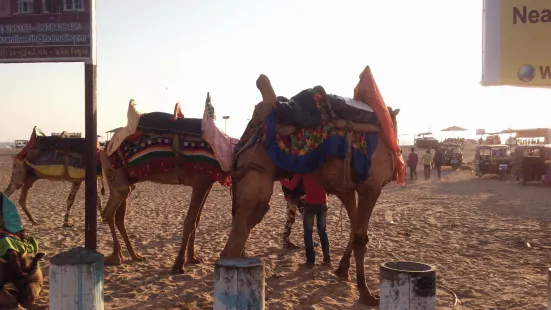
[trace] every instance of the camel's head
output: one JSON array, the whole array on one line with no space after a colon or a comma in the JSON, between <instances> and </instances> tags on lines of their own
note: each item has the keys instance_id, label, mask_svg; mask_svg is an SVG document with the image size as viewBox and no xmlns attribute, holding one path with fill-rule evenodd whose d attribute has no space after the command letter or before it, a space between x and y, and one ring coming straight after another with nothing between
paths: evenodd
<instances>
[{"instance_id":1,"label":"camel's head","mask_svg":"<svg viewBox=\"0 0 551 310\"><path fill-rule=\"evenodd\" d=\"M13 283L17 290L17 294L16 297L19 304L26 308L30 308L36 303L43 285L43 274L38 263L44 257L44 253L38 253L34 255L27 253L21 255L17 254L21 268L21 270L25 275L24 277L15 279Z\"/></svg>"},{"instance_id":2,"label":"camel's head","mask_svg":"<svg viewBox=\"0 0 551 310\"><path fill-rule=\"evenodd\" d=\"M393 123L395 130L395 134L397 138L398 134L398 128L397 115L399 114L400 110L400 109L393 110L391 107L387 107Z\"/></svg>"},{"instance_id":3,"label":"camel's head","mask_svg":"<svg viewBox=\"0 0 551 310\"><path fill-rule=\"evenodd\" d=\"M13 160L12 171L11 180L10 184L16 188L17 189L22 187L26 178L27 170L24 160L20 158L16 157L15 156Z\"/></svg>"}]
</instances>

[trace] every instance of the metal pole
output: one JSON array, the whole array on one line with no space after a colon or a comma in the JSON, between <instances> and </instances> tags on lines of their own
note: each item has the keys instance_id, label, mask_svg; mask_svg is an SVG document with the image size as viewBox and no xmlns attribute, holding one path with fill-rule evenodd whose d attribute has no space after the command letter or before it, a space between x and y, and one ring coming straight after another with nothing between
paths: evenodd
<instances>
[{"instance_id":1,"label":"metal pole","mask_svg":"<svg viewBox=\"0 0 551 310\"><path fill-rule=\"evenodd\" d=\"M223 116L223 118L225 121L225 126L224 131L227 135L227 122L229 118L229 116Z\"/></svg>"},{"instance_id":2,"label":"metal pole","mask_svg":"<svg viewBox=\"0 0 551 310\"><path fill-rule=\"evenodd\" d=\"M85 247L90 250L97 251L97 211L96 207L97 193L96 169L97 165L96 155L97 147L97 96L96 81L97 77L96 72L97 67L96 64L85 64L85 144L86 144L84 157L85 165Z\"/></svg>"}]
</instances>

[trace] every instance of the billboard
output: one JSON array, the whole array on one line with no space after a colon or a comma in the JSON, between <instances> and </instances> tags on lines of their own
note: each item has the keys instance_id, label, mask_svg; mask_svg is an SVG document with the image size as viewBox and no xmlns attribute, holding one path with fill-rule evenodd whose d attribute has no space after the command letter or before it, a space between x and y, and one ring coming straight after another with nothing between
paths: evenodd
<instances>
[{"instance_id":1,"label":"billboard","mask_svg":"<svg viewBox=\"0 0 551 310\"><path fill-rule=\"evenodd\" d=\"M483 56L482 77L481 84L485 86L495 86L504 85L530 87L551 87L551 0L484 0L483 17L483 43L482 52Z\"/></svg>"},{"instance_id":2,"label":"billboard","mask_svg":"<svg viewBox=\"0 0 551 310\"><path fill-rule=\"evenodd\" d=\"M94 17L95 5L95 0L0 0L0 63L47 62L87 62L91 63L95 61L95 21Z\"/></svg>"}]
</instances>

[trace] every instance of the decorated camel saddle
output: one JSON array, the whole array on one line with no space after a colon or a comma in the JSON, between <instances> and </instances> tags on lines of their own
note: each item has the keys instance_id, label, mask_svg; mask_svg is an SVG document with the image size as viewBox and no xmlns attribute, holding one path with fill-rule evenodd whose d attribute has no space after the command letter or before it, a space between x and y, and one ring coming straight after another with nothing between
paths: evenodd
<instances>
[{"instance_id":1,"label":"decorated camel saddle","mask_svg":"<svg viewBox=\"0 0 551 310\"><path fill-rule=\"evenodd\" d=\"M257 86L262 94L264 100L255 107L252 119L234 152L236 158L242 150L261 141L272 161L283 171L305 174L317 170L323 163L328 155L342 156L345 160L345 176L347 182L352 182L352 173L356 176L354 182L367 180L371 163L371 156L376 149L380 134L396 154L397 159L395 173L397 180L402 174L403 162L399 153L394 125L399 109L395 111L385 105L369 68L365 68L354 91L354 99L327 93L322 86L305 89L289 99L281 96L277 98L267 77L262 74L257 81Z\"/></svg>"},{"instance_id":2,"label":"decorated camel saddle","mask_svg":"<svg viewBox=\"0 0 551 310\"><path fill-rule=\"evenodd\" d=\"M19 304L27 308L33 305L38 297L43 285L43 276L39 266L39 261L43 258L44 254L38 252L38 242L31 236L27 235L24 229L14 203L2 193L0 193L0 289L0 308L2 309ZM16 289L14 296L4 290L4 284L12 283Z\"/></svg>"},{"instance_id":3,"label":"decorated camel saddle","mask_svg":"<svg viewBox=\"0 0 551 310\"><path fill-rule=\"evenodd\" d=\"M59 136L46 136L39 128L35 126L28 143L14 158L24 161L26 165L34 170L34 171L43 175L57 177L67 177L71 179L83 179L85 176L85 165L84 161L85 147L85 138L76 138L70 137L66 131L62 132ZM96 156L99 158L100 145L98 140L96 148ZM98 176L101 176L101 169L98 169Z\"/></svg>"},{"instance_id":4,"label":"decorated camel saddle","mask_svg":"<svg viewBox=\"0 0 551 310\"><path fill-rule=\"evenodd\" d=\"M128 120L127 126L117 130L107 145L106 152L113 168L125 168L131 177L141 178L150 174L174 169L178 166L189 172L205 173L226 186L230 184L229 172L231 165L233 148L239 141L223 133L214 123L216 119L214 108L211 103L211 96L207 94L203 118L184 118L179 102L175 106L173 114L160 112L141 113L137 110L135 101L130 99L127 115Z\"/></svg>"}]
</instances>

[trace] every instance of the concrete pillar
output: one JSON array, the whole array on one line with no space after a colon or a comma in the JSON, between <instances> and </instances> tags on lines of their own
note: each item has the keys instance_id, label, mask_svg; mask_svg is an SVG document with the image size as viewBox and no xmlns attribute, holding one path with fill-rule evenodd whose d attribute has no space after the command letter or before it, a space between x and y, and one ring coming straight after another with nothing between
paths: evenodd
<instances>
[{"instance_id":1,"label":"concrete pillar","mask_svg":"<svg viewBox=\"0 0 551 310\"><path fill-rule=\"evenodd\" d=\"M436 310L436 268L432 266L420 263L412 262L386 262L380 265L380 310Z\"/></svg>"},{"instance_id":2,"label":"concrete pillar","mask_svg":"<svg viewBox=\"0 0 551 310\"><path fill-rule=\"evenodd\" d=\"M218 260L215 264L214 279L214 305L213 310L265 310L265 284L264 263L260 258L252 257L244 257L242 258L226 258Z\"/></svg>"},{"instance_id":3,"label":"concrete pillar","mask_svg":"<svg viewBox=\"0 0 551 310\"><path fill-rule=\"evenodd\" d=\"M65 252L60 253L51 258L49 270L49 308L59 310L104 310L104 270L103 255L82 247L78 247Z\"/></svg>"}]
</instances>

